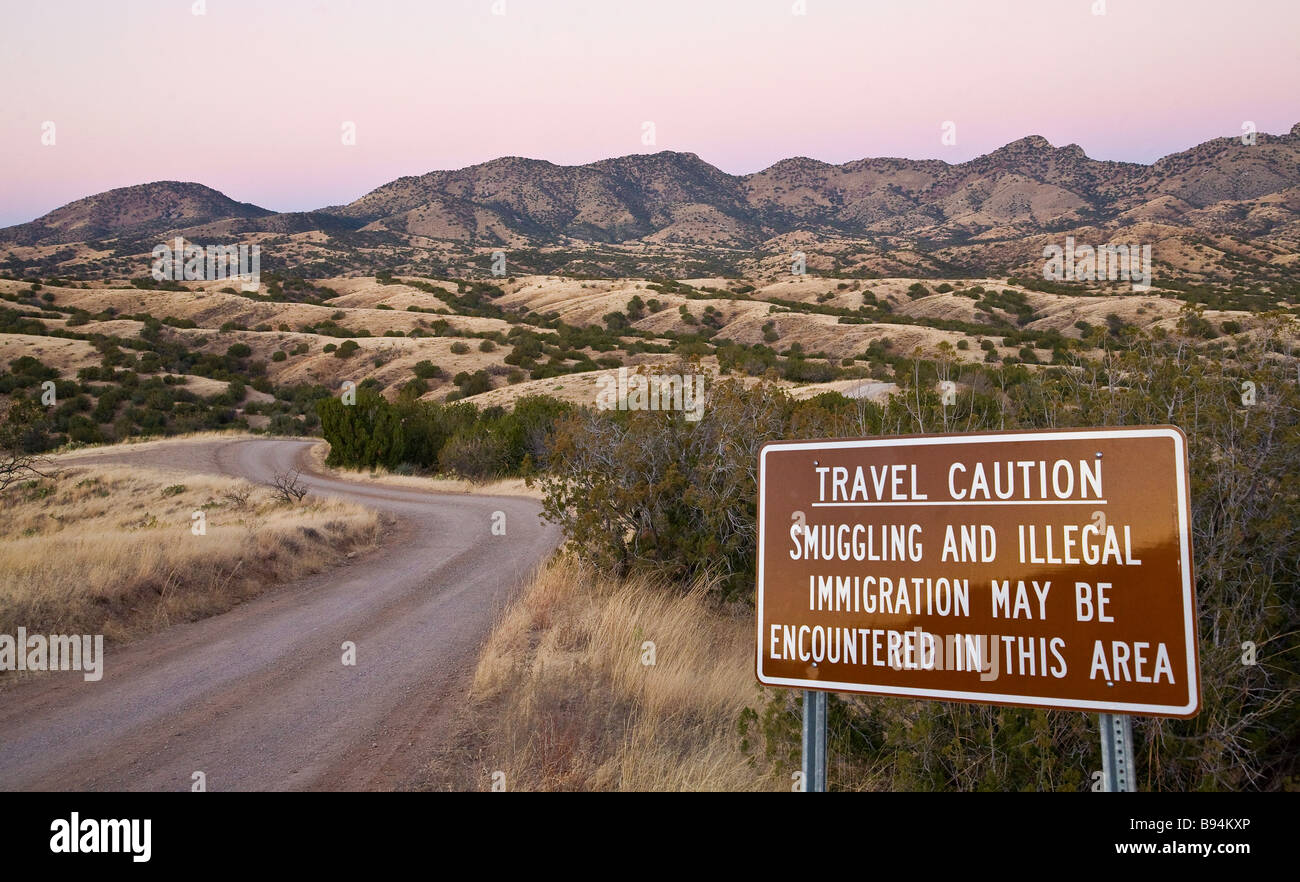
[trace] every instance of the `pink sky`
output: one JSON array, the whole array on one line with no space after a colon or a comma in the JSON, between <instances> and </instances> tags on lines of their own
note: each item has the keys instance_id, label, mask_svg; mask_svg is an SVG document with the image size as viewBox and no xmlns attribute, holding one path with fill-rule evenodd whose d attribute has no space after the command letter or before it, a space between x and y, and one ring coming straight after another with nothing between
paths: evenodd
<instances>
[{"instance_id":1,"label":"pink sky","mask_svg":"<svg viewBox=\"0 0 1300 882\"><path fill-rule=\"evenodd\" d=\"M637 152L688 150L730 173L748 173L800 154L835 163L876 155L965 161L1027 134L1041 134L1057 146L1078 142L1091 157L1147 162L1216 136L1238 134L1247 119L1264 132L1285 133L1300 117L1300 2L1278 0L1105 0L1106 15L1092 15L1093 0L805 0L806 15L793 15L796 0L504 0L505 15L493 15L494 0L206 0L206 15L192 15L193 0L29 0L0 10L0 225L26 221L74 199L117 186L171 179L203 182L234 198L278 210L302 210L347 202L394 178L517 154L571 165ZM951 119L957 126L957 144L941 144L941 124ZM342 122L356 123L357 146L341 144ZM655 122L656 144L641 144L644 121ZM45 121L55 123L55 145L40 143Z\"/></svg>"}]
</instances>

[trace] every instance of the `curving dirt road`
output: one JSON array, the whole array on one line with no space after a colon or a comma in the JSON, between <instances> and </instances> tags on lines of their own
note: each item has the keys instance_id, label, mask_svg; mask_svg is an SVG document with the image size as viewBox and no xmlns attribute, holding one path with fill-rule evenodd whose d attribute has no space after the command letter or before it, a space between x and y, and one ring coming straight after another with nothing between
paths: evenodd
<instances>
[{"instance_id":1,"label":"curving dirt road","mask_svg":"<svg viewBox=\"0 0 1300 882\"><path fill-rule=\"evenodd\" d=\"M525 498L439 495L398 487L356 483L304 472L313 493L336 496L397 515L397 525L377 552L279 589L221 615L168 630L125 646L106 649L103 680L86 683L79 674L50 675L15 686L0 697L0 788L7 790L189 790L195 770L205 773L208 790L394 789L415 781L454 719L481 642L512 590L558 542L558 529L538 522L539 503ZM259 482L304 462L312 441L259 440L184 442L76 456L76 464L120 463L240 476ZM494 511L506 512L506 536L491 535ZM341 664L343 641L356 643L356 666Z\"/></svg>"}]
</instances>

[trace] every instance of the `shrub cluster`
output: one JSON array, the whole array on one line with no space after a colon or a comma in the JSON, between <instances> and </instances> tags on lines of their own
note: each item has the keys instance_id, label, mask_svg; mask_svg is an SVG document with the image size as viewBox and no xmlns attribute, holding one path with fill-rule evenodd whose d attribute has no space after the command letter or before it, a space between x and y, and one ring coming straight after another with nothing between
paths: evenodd
<instances>
[{"instance_id":1,"label":"shrub cluster","mask_svg":"<svg viewBox=\"0 0 1300 882\"><path fill-rule=\"evenodd\" d=\"M331 446L327 464L348 468L397 468L405 464L428 471L479 479L528 474L547 465L554 426L559 419L572 410L572 405L547 396L528 396L520 399L509 412L498 406L481 410L470 402L440 403L405 396L391 403L371 387L358 388L355 403L346 404L339 398L324 398L316 404L324 436Z\"/></svg>"}]
</instances>

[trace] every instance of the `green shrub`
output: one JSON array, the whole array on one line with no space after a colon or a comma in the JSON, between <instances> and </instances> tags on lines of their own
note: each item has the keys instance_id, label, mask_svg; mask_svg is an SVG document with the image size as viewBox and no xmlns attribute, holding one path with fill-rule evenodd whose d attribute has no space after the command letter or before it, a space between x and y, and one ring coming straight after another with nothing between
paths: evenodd
<instances>
[{"instance_id":1,"label":"green shrub","mask_svg":"<svg viewBox=\"0 0 1300 882\"><path fill-rule=\"evenodd\" d=\"M490 375L485 370L479 370L471 374L464 372L457 375L453 382L458 386L463 397L467 397L488 391L492 388Z\"/></svg>"},{"instance_id":2,"label":"green shrub","mask_svg":"<svg viewBox=\"0 0 1300 882\"><path fill-rule=\"evenodd\" d=\"M444 377L445 375L442 369L428 360L421 360L414 365L413 371L417 378L424 379L431 379Z\"/></svg>"},{"instance_id":3,"label":"green shrub","mask_svg":"<svg viewBox=\"0 0 1300 882\"><path fill-rule=\"evenodd\" d=\"M356 402L347 406L338 398L324 398L317 402L316 409L325 439L330 445L330 451L326 461L328 465L358 468L380 465L390 468L396 467L402 460L405 447L405 433L397 410L373 389L362 386L356 390Z\"/></svg>"}]
</instances>

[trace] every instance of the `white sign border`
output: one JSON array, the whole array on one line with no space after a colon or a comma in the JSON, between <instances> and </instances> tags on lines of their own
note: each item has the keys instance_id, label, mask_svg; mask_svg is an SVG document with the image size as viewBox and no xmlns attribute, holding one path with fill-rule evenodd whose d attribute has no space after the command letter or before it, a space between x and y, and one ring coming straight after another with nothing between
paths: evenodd
<instances>
[{"instance_id":1,"label":"white sign border","mask_svg":"<svg viewBox=\"0 0 1300 882\"><path fill-rule=\"evenodd\" d=\"M769 442L763 446L759 454L758 503L756 676L763 685L924 699L953 700L1084 711L1192 717L1200 710L1200 686L1198 672L1199 650L1191 564L1189 506L1187 482L1186 437L1176 426L1135 428L1118 427L1052 431L975 433L818 441ZM933 689L878 686L796 678L766 677L763 672L765 507L766 457L771 450L827 450L864 448L947 445L967 443L1027 442L1061 440L1087 440L1098 438L1169 438L1174 444L1187 668L1188 703L1182 706L1159 705Z\"/></svg>"}]
</instances>

